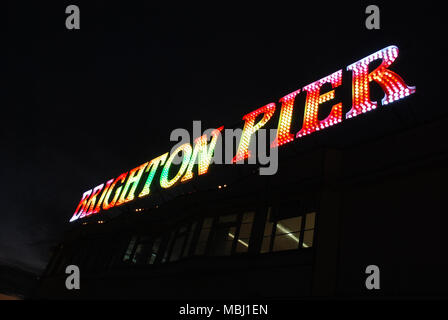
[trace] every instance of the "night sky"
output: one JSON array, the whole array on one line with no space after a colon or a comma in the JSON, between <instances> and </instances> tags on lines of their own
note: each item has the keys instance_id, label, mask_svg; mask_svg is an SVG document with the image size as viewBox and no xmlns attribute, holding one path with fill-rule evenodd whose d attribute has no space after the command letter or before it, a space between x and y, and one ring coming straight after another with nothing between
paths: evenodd
<instances>
[{"instance_id":1,"label":"night sky","mask_svg":"<svg viewBox=\"0 0 448 320\"><path fill-rule=\"evenodd\" d=\"M353 6L339 1L330 6L320 2L292 7L288 5L264 6L256 4L250 7L224 2L212 2L208 5L161 5L124 2L120 5L100 2L61 1L51 6L10 3L7 7L7 26L1 30L4 58L1 96L2 100L1 150L2 204L0 230L0 262L38 271L42 270L48 261L51 247L58 242L83 192L169 150L174 143L169 141L170 132L177 127L191 130L192 120L201 120L206 128L242 124L243 115L342 68L388 45L397 44L403 57L396 69L410 85L417 85L421 108L432 108L430 112L421 112L430 119L446 111L434 96L441 92L441 84L430 82L440 75L441 48L443 23L441 10L430 4L381 6L381 30L369 31L364 26L366 2L355 1ZM70 4L78 4L81 12L81 30L66 30L65 25L65 7Z\"/></svg>"}]
</instances>

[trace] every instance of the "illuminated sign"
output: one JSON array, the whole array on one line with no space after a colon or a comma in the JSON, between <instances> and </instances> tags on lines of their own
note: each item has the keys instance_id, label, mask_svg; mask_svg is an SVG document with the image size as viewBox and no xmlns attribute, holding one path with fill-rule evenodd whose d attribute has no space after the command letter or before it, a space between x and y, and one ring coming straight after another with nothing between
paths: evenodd
<instances>
[{"instance_id":1,"label":"illuminated sign","mask_svg":"<svg viewBox=\"0 0 448 320\"><path fill-rule=\"evenodd\" d=\"M160 172L159 184L161 188L170 188L180 182L186 182L194 178L194 169L196 165L198 176L207 173L211 161L218 137L224 126L211 132L210 136L204 135L194 141L193 146L189 143L182 144L170 154L165 153L137 167L91 189L84 192L80 201L70 221L74 221L132 201L136 199L149 196L156 172ZM279 147L317 131L343 122L342 102L335 102L327 118L318 121L319 106L323 103L335 99L335 88L342 85L342 69L285 96L279 100L281 106L276 139L271 143L271 148ZM381 102L383 106L394 102L414 93L415 87L408 86L400 76L389 68L398 56L398 48L394 46L389 46L370 55L350 65L346 69L352 73L352 103L350 111L345 114L345 118L352 118L377 108L377 102L371 101L370 92L370 83L375 82L379 85L385 94ZM236 154L232 162L237 162L250 157L249 146L251 138L257 131L268 123L276 111L276 103L270 103L243 116L244 126ZM296 133L290 133L295 97L302 92L306 95L302 128ZM172 166L173 160L178 154L182 154L182 164L172 173ZM381 60L381 64L369 73L369 65L375 60ZM322 85L330 83L333 90L321 94ZM144 189L137 195L136 190L140 184ZM256 118L262 118L256 123Z\"/></svg>"}]
</instances>

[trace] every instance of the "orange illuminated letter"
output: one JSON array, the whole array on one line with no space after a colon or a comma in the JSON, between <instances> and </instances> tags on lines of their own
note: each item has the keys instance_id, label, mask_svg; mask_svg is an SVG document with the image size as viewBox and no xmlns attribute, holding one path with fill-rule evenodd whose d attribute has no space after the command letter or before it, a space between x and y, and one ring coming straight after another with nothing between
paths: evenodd
<instances>
[{"instance_id":1,"label":"orange illuminated letter","mask_svg":"<svg viewBox=\"0 0 448 320\"><path fill-rule=\"evenodd\" d=\"M244 116L243 119L245 122L237 153L233 159L233 162L237 162L245 159L251 156L249 150L249 146L250 140L253 134L267 123L267 121L271 118L275 111L275 103L270 103ZM256 116L263 114L262 119L255 125Z\"/></svg>"}]
</instances>

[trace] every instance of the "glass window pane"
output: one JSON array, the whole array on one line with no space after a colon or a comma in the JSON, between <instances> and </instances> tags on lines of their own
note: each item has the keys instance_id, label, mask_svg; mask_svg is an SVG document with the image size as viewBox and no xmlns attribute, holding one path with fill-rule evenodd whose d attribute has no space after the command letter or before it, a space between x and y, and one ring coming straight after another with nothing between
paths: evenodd
<instances>
[{"instance_id":1,"label":"glass window pane","mask_svg":"<svg viewBox=\"0 0 448 320\"><path fill-rule=\"evenodd\" d=\"M135 236L133 236L130 241L125 254L123 258L123 261L127 261L129 260L134 248L135 242L136 244L137 237Z\"/></svg>"},{"instance_id":2,"label":"glass window pane","mask_svg":"<svg viewBox=\"0 0 448 320\"><path fill-rule=\"evenodd\" d=\"M231 214L233 215L227 215L221 216L219 217L219 221L220 223L235 222L237 218L237 215L235 214Z\"/></svg>"},{"instance_id":3,"label":"glass window pane","mask_svg":"<svg viewBox=\"0 0 448 320\"><path fill-rule=\"evenodd\" d=\"M133 263L136 263L140 261L142 253L143 253L143 244L138 244L132 260Z\"/></svg>"},{"instance_id":4,"label":"glass window pane","mask_svg":"<svg viewBox=\"0 0 448 320\"><path fill-rule=\"evenodd\" d=\"M190 245L194 234L194 232L196 228L197 223L195 222L194 222L191 227L190 232L189 230L187 242L182 256L185 257L189 254Z\"/></svg>"},{"instance_id":5,"label":"glass window pane","mask_svg":"<svg viewBox=\"0 0 448 320\"><path fill-rule=\"evenodd\" d=\"M314 229L315 223L315 212L311 212L313 213L309 213L306 215L305 228L306 229Z\"/></svg>"},{"instance_id":6,"label":"glass window pane","mask_svg":"<svg viewBox=\"0 0 448 320\"><path fill-rule=\"evenodd\" d=\"M157 257L161 242L161 238L157 238L153 243L151 250L151 252L148 258L147 264L154 264L155 261Z\"/></svg>"},{"instance_id":7,"label":"glass window pane","mask_svg":"<svg viewBox=\"0 0 448 320\"><path fill-rule=\"evenodd\" d=\"M225 235L225 240L228 241L232 241L235 237L236 231L236 227L232 227L228 228L228 227L223 229L227 230L226 229L228 230L226 237Z\"/></svg>"},{"instance_id":8,"label":"glass window pane","mask_svg":"<svg viewBox=\"0 0 448 320\"><path fill-rule=\"evenodd\" d=\"M173 241L175 232L172 232L170 236L169 240L165 249L165 251L162 261L162 263L166 262L171 245L172 241Z\"/></svg>"},{"instance_id":9,"label":"glass window pane","mask_svg":"<svg viewBox=\"0 0 448 320\"><path fill-rule=\"evenodd\" d=\"M295 232L300 231L301 225L301 221L302 217L293 217L295 218L284 219L277 222L276 234L285 233Z\"/></svg>"},{"instance_id":10,"label":"glass window pane","mask_svg":"<svg viewBox=\"0 0 448 320\"><path fill-rule=\"evenodd\" d=\"M175 240L171 254L170 259L170 261L175 261L179 259L180 258L183 247L185 240L185 235L182 235Z\"/></svg>"},{"instance_id":11,"label":"glass window pane","mask_svg":"<svg viewBox=\"0 0 448 320\"><path fill-rule=\"evenodd\" d=\"M236 246L236 252L239 253L244 253L248 251L249 243L249 239L239 239Z\"/></svg>"},{"instance_id":12,"label":"glass window pane","mask_svg":"<svg viewBox=\"0 0 448 320\"><path fill-rule=\"evenodd\" d=\"M205 226L209 224L204 222L204 226L201 231L199 237L195 252L195 254L200 255L204 254L205 252L208 239L209 238L210 228L205 228Z\"/></svg>"},{"instance_id":13,"label":"glass window pane","mask_svg":"<svg viewBox=\"0 0 448 320\"><path fill-rule=\"evenodd\" d=\"M218 246L214 252L214 255L221 256L226 256L231 254L233 240L231 241L228 240L221 243L220 242L219 248Z\"/></svg>"},{"instance_id":14,"label":"glass window pane","mask_svg":"<svg viewBox=\"0 0 448 320\"><path fill-rule=\"evenodd\" d=\"M271 236L272 232L273 224L274 223L266 221L264 233L264 236Z\"/></svg>"},{"instance_id":15,"label":"glass window pane","mask_svg":"<svg viewBox=\"0 0 448 320\"><path fill-rule=\"evenodd\" d=\"M198 242L196 247L195 254L197 255L201 255L205 253L206 246L206 242Z\"/></svg>"},{"instance_id":16,"label":"glass window pane","mask_svg":"<svg viewBox=\"0 0 448 320\"><path fill-rule=\"evenodd\" d=\"M211 245L211 254L215 256L230 255L231 253L232 247L235 237L236 227L219 226L213 233Z\"/></svg>"},{"instance_id":17,"label":"glass window pane","mask_svg":"<svg viewBox=\"0 0 448 320\"><path fill-rule=\"evenodd\" d=\"M314 230L304 231L304 237L302 247L307 248L307 247L311 247L313 246L313 242Z\"/></svg>"},{"instance_id":18,"label":"glass window pane","mask_svg":"<svg viewBox=\"0 0 448 320\"><path fill-rule=\"evenodd\" d=\"M246 223L241 225L239 234L239 238L250 238L252 227L252 223Z\"/></svg>"},{"instance_id":19,"label":"glass window pane","mask_svg":"<svg viewBox=\"0 0 448 320\"><path fill-rule=\"evenodd\" d=\"M254 214L254 212L245 212L243 216L242 223L248 223L253 222Z\"/></svg>"},{"instance_id":20,"label":"glass window pane","mask_svg":"<svg viewBox=\"0 0 448 320\"><path fill-rule=\"evenodd\" d=\"M265 237L264 237L262 241L261 252L261 253L265 253L270 251L270 243L271 237L269 236Z\"/></svg>"},{"instance_id":21,"label":"glass window pane","mask_svg":"<svg viewBox=\"0 0 448 320\"><path fill-rule=\"evenodd\" d=\"M155 261L157 257L157 254L153 252L152 254L151 252L151 254L148 261L149 264L154 264Z\"/></svg>"},{"instance_id":22,"label":"glass window pane","mask_svg":"<svg viewBox=\"0 0 448 320\"><path fill-rule=\"evenodd\" d=\"M161 242L161 238L157 238L154 242L152 246L152 250L151 248L152 252L153 252L157 253L160 247Z\"/></svg>"},{"instance_id":23,"label":"glass window pane","mask_svg":"<svg viewBox=\"0 0 448 320\"><path fill-rule=\"evenodd\" d=\"M264 236L270 236L272 234L273 222L270 221L270 212L269 212L266 219L265 225Z\"/></svg>"},{"instance_id":24,"label":"glass window pane","mask_svg":"<svg viewBox=\"0 0 448 320\"><path fill-rule=\"evenodd\" d=\"M211 228L212 226L213 218L206 218L203 223L203 228Z\"/></svg>"},{"instance_id":25,"label":"glass window pane","mask_svg":"<svg viewBox=\"0 0 448 320\"><path fill-rule=\"evenodd\" d=\"M290 233L286 234L276 235L274 241L273 251L281 251L285 250L298 249L300 235L299 231L294 233Z\"/></svg>"},{"instance_id":26,"label":"glass window pane","mask_svg":"<svg viewBox=\"0 0 448 320\"><path fill-rule=\"evenodd\" d=\"M203 229L200 234L199 239L200 242L206 242L208 238L210 231L210 229Z\"/></svg>"}]
</instances>

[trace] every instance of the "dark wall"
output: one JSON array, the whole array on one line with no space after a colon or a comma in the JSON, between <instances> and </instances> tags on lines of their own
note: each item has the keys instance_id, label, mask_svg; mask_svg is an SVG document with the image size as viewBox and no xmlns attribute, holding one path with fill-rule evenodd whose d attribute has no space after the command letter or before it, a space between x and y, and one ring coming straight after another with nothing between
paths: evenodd
<instances>
[{"instance_id":1,"label":"dark wall","mask_svg":"<svg viewBox=\"0 0 448 320\"><path fill-rule=\"evenodd\" d=\"M448 278L446 271L448 260L445 253L448 240L447 226L448 218L445 211L448 151L444 139L445 133L444 120L430 125L421 127L395 135L385 140L359 146L344 153L344 171L347 177L340 181L343 191L341 213L340 246L338 254L338 268L337 291L339 295L379 294L389 296L405 296L409 295L426 296L447 294ZM377 292L369 292L365 289L366 267L373 264L379 266L381 273L381 290Z\"/></svg>"}]
</instances>

